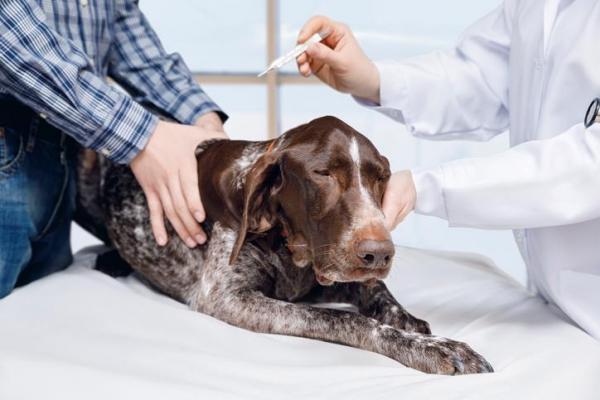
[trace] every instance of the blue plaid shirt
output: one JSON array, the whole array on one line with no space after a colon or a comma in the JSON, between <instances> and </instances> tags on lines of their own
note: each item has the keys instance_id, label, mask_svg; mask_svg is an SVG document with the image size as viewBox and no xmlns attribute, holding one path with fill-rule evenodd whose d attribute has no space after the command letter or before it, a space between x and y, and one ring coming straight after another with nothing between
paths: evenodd
<instances>
[{"instance_id":1,"label":"blue plaid shirt","mask_svg":"<svg viewBox=\"0 0 600 400\"><path fill-rule=\"evenodd\" d=\"M0 0L0 91L13 96L42 115L53 125L65 131L84 146L103 153L115 162L128 163L145 145L159 120L149 109L185 124L192 124L204 113L215 111L227 118L195 82L189 70L178 54L167 54L138 6L138 0ZM109 76L127 91L129 95L106 82Z\"/></svg>"}]
</instances>

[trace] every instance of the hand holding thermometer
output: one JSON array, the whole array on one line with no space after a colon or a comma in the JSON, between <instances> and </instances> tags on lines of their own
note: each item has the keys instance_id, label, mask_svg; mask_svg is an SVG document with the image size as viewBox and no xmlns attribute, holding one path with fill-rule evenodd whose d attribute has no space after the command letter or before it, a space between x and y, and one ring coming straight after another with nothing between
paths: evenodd
<instances>
[{"instance_id":1,"label":"hand holding thermometer","mask_svg":"<svg viewBox=\"0 0 600 400\"><path fill-rule=\"evenodd\" d=\"M273 61L266 70L259 74L258 77L260 77L272 70L280 68L286 64L294 60L299 56L306 51L309 46L313 43L317 43L325 39L329 34L329 32L319 32L310 37L306 42L297 46L291 51Z\"/></svg>"}]
</instances>

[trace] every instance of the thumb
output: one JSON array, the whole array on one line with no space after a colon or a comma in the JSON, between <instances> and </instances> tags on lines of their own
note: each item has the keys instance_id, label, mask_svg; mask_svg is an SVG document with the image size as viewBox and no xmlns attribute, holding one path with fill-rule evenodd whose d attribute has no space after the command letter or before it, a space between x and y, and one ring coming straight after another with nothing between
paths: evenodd
<instances>
[{"instance_id":1,"label":"thumb","mask_svg":"<svg viewBox=\"0 0 600 400\"><path fill-rule=\"evenodd\" d=\"M323 44L319 42L320 43L313 43L307 48L306 53L314 60L328 65L333 68L340 67L342 62L340 54Z\"/></svg>"}]
</instances>

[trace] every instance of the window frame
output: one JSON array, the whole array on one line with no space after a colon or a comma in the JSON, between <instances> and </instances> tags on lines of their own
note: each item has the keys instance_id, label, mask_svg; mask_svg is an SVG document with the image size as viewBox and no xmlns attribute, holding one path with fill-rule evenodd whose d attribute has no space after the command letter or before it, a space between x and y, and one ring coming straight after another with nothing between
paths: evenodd
<instances>
[{"instance_id":1,"label":"window frame","mask_svg":"<svg viewBox=\"0 0 600 400\"><path fill-rule=\"evenodd\" d=\"M238 85L262 85L266 86L267 96L267 111L266 115L267 123L267 139L271 139L275 138L280 134L281 122L280 99L280 87L284 85L311 85L320 84L319 80L313 76L306 78L296 73L283 72L279 70L273 70L264 76L260 77L257 76L260 71L248 73L210 73L194 72L194 78L199 84ZM266 20L266 34L267 42L266 65L269 64L279 56L279 37L280 27L279 10L280 0L265 0L267 17Z\"/></svg>"}]
</instances>

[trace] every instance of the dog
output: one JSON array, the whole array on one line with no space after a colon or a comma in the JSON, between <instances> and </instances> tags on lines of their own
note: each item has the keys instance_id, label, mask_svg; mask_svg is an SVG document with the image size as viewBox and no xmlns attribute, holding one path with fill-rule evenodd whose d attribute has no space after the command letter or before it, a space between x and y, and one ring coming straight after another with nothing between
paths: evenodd
<instances>
[{"instance_id":1,"label":"dog","mask_svg":"<svg viewBox=\"0 0 600 400\"><path fill-rule=\"evenodd\" d=\"M218 140L204 142L196 150L200 194L208 217L203 226L209 238L206 244L190 250L168 227L171 239L165 247L158 246L153 238L144 194L128 166L108 165L100 169L88 164L80 181L85 183L81 196L96 216L95 233L108 239L126 262L156 288L193 309L235 326L256 332L297 336L338 343L382 354L414 369L435 374L463 374L493 372L491 365L465 343L432 335L428 323L413 316L398 303L382 281L390 270L395 248L385 227L381 204L390 173L389 164L368 139L336 117L322 117L288 131L277 139L262 142ZM315 307L307 304L318 302L350 303L359 313ZM100 174L99 185L90 185L90 173ZM95 205L88 204L94 193L101 198Z\"/></svg>"}]
</instances>

